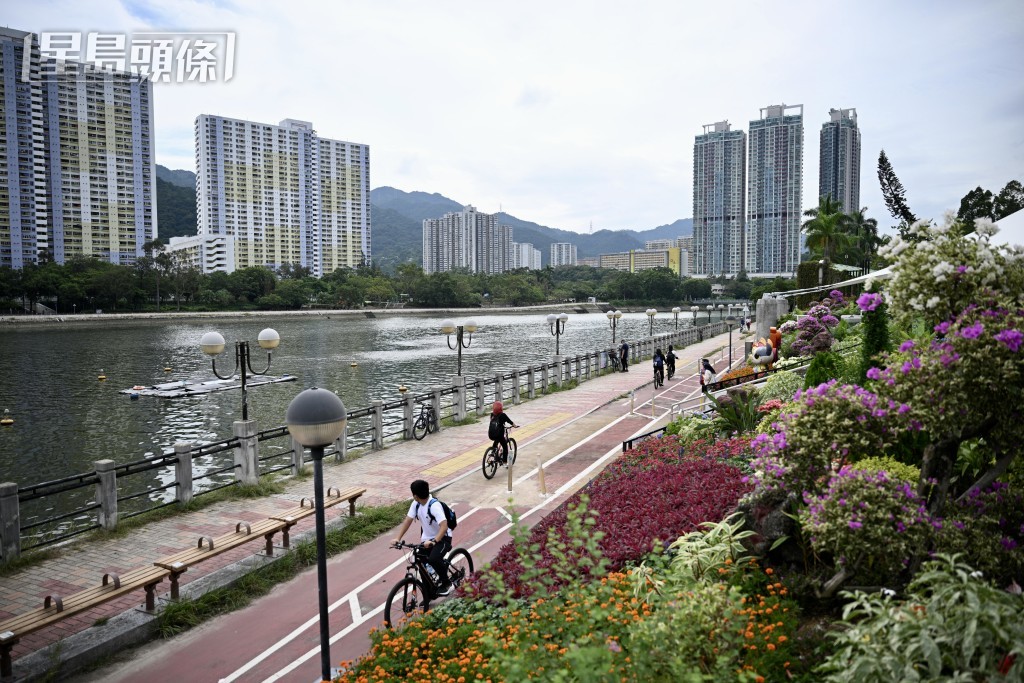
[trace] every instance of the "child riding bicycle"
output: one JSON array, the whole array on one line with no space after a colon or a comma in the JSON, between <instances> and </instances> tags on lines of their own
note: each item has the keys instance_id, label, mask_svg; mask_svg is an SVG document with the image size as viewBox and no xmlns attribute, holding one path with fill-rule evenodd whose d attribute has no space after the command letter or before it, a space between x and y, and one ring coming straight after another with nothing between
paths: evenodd
<instances>
[{"instance_id":1,"label":"child riding bicycle","mask_svg":"<svg viewBox=\"0 0 1024 683\"><path fill-rule=\"evenodd\" d=\"M496 401L493 405L492 413L490 417L488 432L488 438L497 443L502 444L502 453L501 460L502 464L507 462L508 451L509 445L507 433L504 425L508 424L513 427L518 427L509 416L503 412L503 406L501 401Z\"/></svg>"}]
</instances>

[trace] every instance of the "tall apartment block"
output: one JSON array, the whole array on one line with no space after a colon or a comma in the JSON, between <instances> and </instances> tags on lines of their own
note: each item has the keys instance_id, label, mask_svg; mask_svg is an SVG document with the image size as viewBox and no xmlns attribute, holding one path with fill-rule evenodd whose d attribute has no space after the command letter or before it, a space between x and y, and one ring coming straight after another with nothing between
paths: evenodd
<instances>
[{"instance_id":1,"label":"tall apartment block","mask_svg":"<svg viewBox=\"0 0 1024 683\"><path fill-rule=\"evenodd\" d=\"M59 264L77 256L94 258L129 266L144 254L143 245L157 236L152 121L152 86L149 81L131 73L97 68L90 64L42 58L35 34L0 28L0 179L0 265L20 268L47 253Z\"/></svg>"},{"instance_id":2,"label":"tall apartment block","mask_svg":"<svg viewBox=\"0 0 1024 683\"><path fill-rule=\"evenodd\" d=\"M860 205L861 134L858 127L856 109L829 109L830 120L822 125L820 138L819 197L830 196L840 203L842 212L847 213L858 210Z\"/></svg>"},{"instance_id":3,"label":"tall apartment block","mask_svg":"<svg viewBox=\"0 0 1024 683\"><path fill-rule=\"evenodd\" d=\"M550 249L550 265L553 267L564 265L577 265L577 248L575 244L569 243L552 243Z\"/></svg>"},{"instance_id":4,"label":"tall apartment block","mask_svg":"<svg viewBox=\"0 0 1024 683\"><path fill-rule=\"evenodd\" d=\"M530 243L520 243L512 242L513 256L513 261L511 265L511 269L524 268L531 270L540 270L542 267L542 256L540 250L536 248Z\"/></svg>"},{"instance_id":5,"label":"tall apartment block","mask_svg":"<svg viewBox=\"0 0 1024 683\"><path fill-rule=\"evenodd\" d=\"M800 260L801 244L803 145L803 106L782 104L761 108L761 118L750 122L748 142L748 181L747 218L745 234L745 269L750 276L794 276Z\"/></svg>"},{"instance_id":6,"label":"tall apartment block","mask_svg":"<svg viewBox=\"0 0 1024 683\"><path fill-rule=\"evenodd\" d=\"M512 269L515 260L513 252L512 227L505 225L498 225L496 214L486 214L478 211L472 206L467 206L460 212L450 212L438 219L424 219L423 224L423 268L426 273L444 272L456 269L465 269L470 272L499 273Z\"/></svg>"},{"instance_id":7,"label":"tall apartment block","mask_svg":"<svg viewBox=\"0 0 1024 683\"><path fill-rule=\"evenodd\" d=\"M733 131L727 120L703 126L704 133L695 137L693 173L693 231L694 275L706 277L713 275L736 275L744 268L744 237L746 168L745 163L747 136L744 131Z\"/></svg>"},{"instance_id":8,"label":"tall apartment block","mask_svg":"<svg viewBox=\"0 0 1024 683\"><path fill-rule=\"evenodd\" d=\"M197 177L197 214L199 235L213 240L227 236L234 241L234 268L261 266L274 268L293 263L307 268L317 278L343 267L355 268L371 259L369 149L367 145L319 137L311 122L289 119L274 125L203 114L196 118L195 130Z\"/></svg>"}]
</instances>

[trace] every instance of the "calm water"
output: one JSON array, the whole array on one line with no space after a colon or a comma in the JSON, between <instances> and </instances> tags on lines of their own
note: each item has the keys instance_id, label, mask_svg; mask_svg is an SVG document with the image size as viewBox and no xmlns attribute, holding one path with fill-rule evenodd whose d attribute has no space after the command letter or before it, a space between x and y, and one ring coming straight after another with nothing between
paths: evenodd
<instances>
[{"instance_id":1,"label":"calm water","mask_svg":"<svg viewBox=\"0 0 1024 683\"><path fill-rule=\"evenodd\" d=\"M0 412L7 407L16 425L0 429L0 481L15 481L21 486L92 470L94 461L108 458L120 463L170 449L176 441L215 441L231 437L231 423L241 418L241 395L238 389L179 399L144 397L134 401L118 390L176 380L199 382L214 379L208 359L197 346L204 331L217 330L228 340L228 349L219 359L218 368L223 374L234 366L233 340L248 340L254 352L253 366L262 371L266 362L255 341L260 330L269 326L279 331L282 341L274 356L271 374L293 374L299 381L254 387L249 390L249 415L262 430L283 424L286 406L300 390L314 385L337 392L350 409L368 406L371 399L397 400L399 383L416 393L449 383L456 370L456 352L448 349L439 328L443 315L369 319L351 316L266 317L156 321L100 321L5 327L3 349L0 353ZM488 377L551 359L555 342L542 315L473 315L480 327L463 356L463 375ZM573 356L611 345L611 333L606 317L596 314L571 314L560 343L562 355ZM618 324L618 338L636 339L647 336L648 320L643 313L625 314ZM672 331L673 321L669 313L655 319L655 333ZM101 368L108 380L96 380Z\"/></svg>"}]
</instances>

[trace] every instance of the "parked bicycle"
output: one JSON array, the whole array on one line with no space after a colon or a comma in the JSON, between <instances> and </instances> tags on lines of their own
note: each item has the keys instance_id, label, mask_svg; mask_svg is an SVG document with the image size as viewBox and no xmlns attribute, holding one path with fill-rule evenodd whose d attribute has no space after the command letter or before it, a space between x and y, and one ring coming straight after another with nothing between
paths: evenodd
<instances>
[{"instance_id":1,"label":"parked bicycle","mask_svg":"<svg viewBox=\"0 0 1024 683\"><path fill-rule=\"evenodd\" d=\"M420 414L416 419L413 426L413 435L416 440L421 440L429 433L436 432L438 429L437 418L434 410L432 404L424 402L420 407Z\"/></svg>"},{"instance_id":2,"label":"parked bicycle","mask_svg":"<svg viewBox=\"0 0 1024 683\"><path fill-rule=\"evenodd\" d=\"M500 464L513 465L516 459L517 449L517 444L514 438L509 437L510 427L505 426L505 436L508 442L508 453L507 462L502 460L502 445L499 440L495 440L485 451L482 462L482 467L483 473L486 479L493 478Z\"/></svg>"},{"instance_id":3,"label":"parked bicycle","mask_svg":"<svg viewBox=\"0 0 1024 683\"><path fill-rule=\"evenodd\" d=\"M427 562L430 550L422 544L410 544L403 541L390 546L395 549L410 549L406 574L391 590L386 601L384 616L386 626L390 628L393 624L393 617L400 619L410 615L427 611L431 602L438 599L439 579L433 569ZM473 561L469 552L463 548L455 548L450 551L444 560L444 566L452 585L458 587L473 571Z\"/></svg>"},{"instance_id":4,"label":"parked bicycle","mask_svg":"<svg viewBox=\"0 0 1024 683\"><path fill-rule=\"evenodd\" d=\"M621 369L620 359L617 350L613 350L609 354L610 363L611 367L614 372L619 372Z\"/></svg>"}]
</instances>

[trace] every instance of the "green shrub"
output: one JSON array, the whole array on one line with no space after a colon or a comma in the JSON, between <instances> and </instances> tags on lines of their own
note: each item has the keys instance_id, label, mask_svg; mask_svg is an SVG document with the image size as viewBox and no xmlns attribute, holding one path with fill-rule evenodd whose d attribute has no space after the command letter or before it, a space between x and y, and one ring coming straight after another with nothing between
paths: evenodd
<instances>
[{"instance_id":1,"label":"green shrub","mask_svg":"<svg viewBox=\"0 0 1024 683\"><path fill-rule=\"evenodd\" d=\"M723 395L711 399L716 408L716 416L714 422L719 431L728 434L738 433L742 434L753 430L761 419L761 415L757 410L762 401L760 394L754 389L741 386L729 390Z\"/></svg>"},{"instance_id":2,"label":"green shrub","mask_svg":"<svg viewBox=\"0 0 1024 683\"><path fill-rule=\"evenodd\" d=\"M861 348L861 358L858 383L863 385L866 379L866 372L872 367L880 367L876 358L878 354L892 350L889 332L889 317L886 304L883 299L874 309L862 312L863 342Z\"/></svg>"},{"instance_id":3,"label":"green shrub","mask_svg":"<svg viewBox=\"0 0 1024 683\"><path fill-rule=\"evenodd\" d=\"M818 669L832 682L888 683L894 681L1022 681L1024 675L1024 598L996 588L983 580L973 568L948 555L938 555L935 560L927 563L911 583L905 600L895 600L888 594L844 593L852 601L844 608L843 619L849 626L831 634L837 648Z\"/></svg>"},{"instance_id":4,"label":"green shrub","mask_svg":"<svg viewBox=\"0 0 1024 683\"><path fill-rule=\"evenodd\" d=\"M942 528L937 534L936 550L947 554L960 553L971 559L972 565L998 586L1009 586L1012 581L1020 582L1024 572L1024 497L1001 482L996 482L986 491L975 491L947 506Z\"/></svg>"},{"instance_id":5,"label":"green shrub","mask_svg":"<svg viewBox=\"0 0 1024 683\"><path fill-rule=\"evenodd\" d=\"M699 440L712 441L719 430L711 418L698 413L694 414L683 415L667 425L665 434L670 435L677 435L681 445L688 446Z\"/></svg>"},{"instance_id":6,"label":"green shrub","mask_svg":"<svg viewBox=\"0 0 1024 683\"><path fill-rule=\"evenodd\" d=\"M780 371L771 375L763 385L758 390L764 402L776 399L786 402L791 401L796 392L804 388L803 380L800 376L793 372L786 372Z\"/></svg>"},{"instance_id":7,"label":"green shrub","mask_svg":"<svg viewBox=\"0 0 1024 683\"><path fill-rule=\"evenodd\" d=\"M870 472L886 472L890 479L916 484L920 478L920 469L915 466L902 463L889 456L868 457L852 464L857 469Z\"/></svg>"},{"instance_id":8,"label":"green shrub","mask_svg":"<svg viewBox=\"0 0 1024 683\"><path fill-rule=\"evenodd\" d=\"M845 371L845 364L841 355L832 351L824 351L816 354L809 365L804 381L804 388L816 387L833 379L840 379Z\"/></svg>"}]
</instances>

